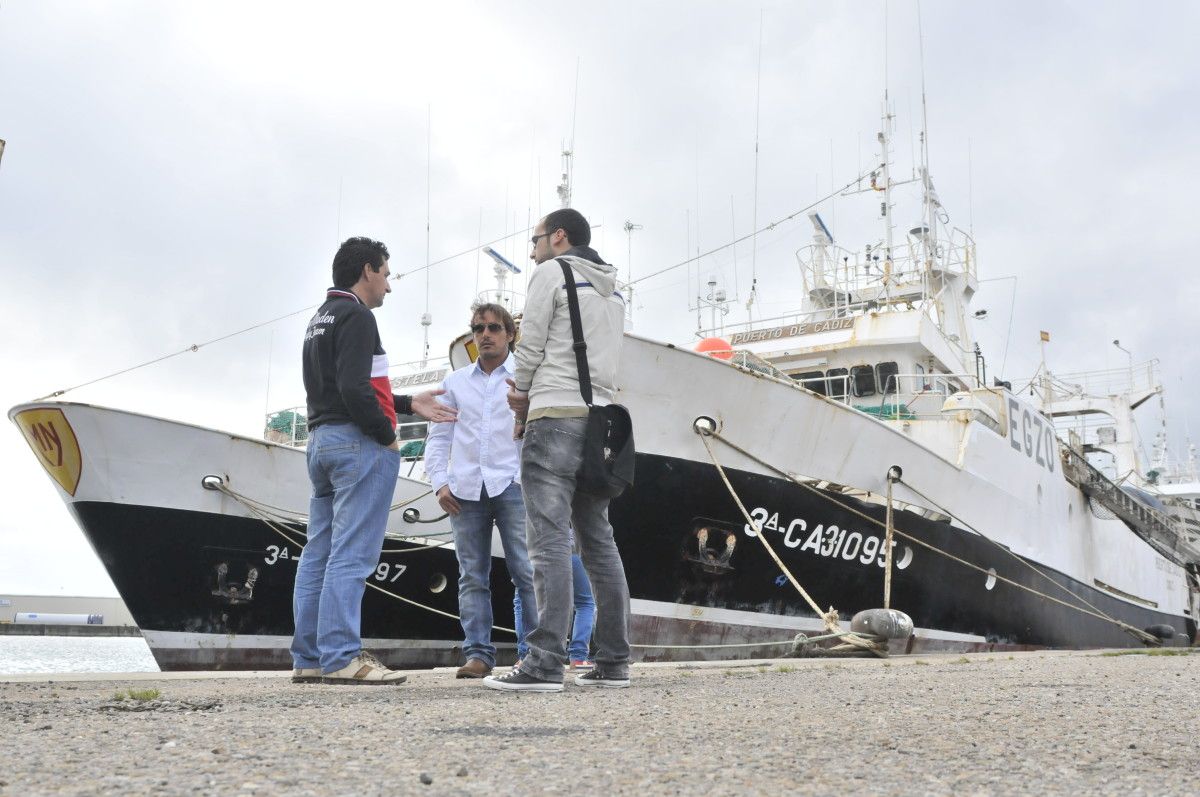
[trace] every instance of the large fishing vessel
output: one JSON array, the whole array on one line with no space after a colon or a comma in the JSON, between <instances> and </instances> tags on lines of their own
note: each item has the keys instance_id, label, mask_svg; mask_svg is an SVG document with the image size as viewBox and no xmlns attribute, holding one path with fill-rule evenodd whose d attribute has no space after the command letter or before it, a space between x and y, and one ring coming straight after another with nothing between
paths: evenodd
<instances>
[{"instance_id":1,"label":"large fishing vessel","mask_svg":"<svg viewBox=\"0 0 1200 797\"><path fill-rule=\"evenodd\" d=\"M1125 381L1040 372L1023 386L992 379L973 336L971 303L979 282L974 240L948 222L923 157L911 180L894 180L890 155L891 117L885 108L878 166L850 189L880 201L883 236L855 250L841 248L818 212L810 213L814 240L796 254L804 300L796 313L700 332L704 352L627 333L619 373L620 400L632 413L638 450L636 485L612 504L611 517L630 583L636 656L649 660L760 657L792 650L797 634L820 633L886 601L912 618L916 630L899 645L903 651L1186 645L1194 642L1200 610L1196 502L1200 496L1140 468L1133 442L1132 411L1160 390L1153 364L1129 368ZM302 414L295 410L271 416L265 441L84 403L48 401L14 406L8 415L18 425L109 573L163 669L289 668L291 597L308 496ZM386 544L363 602L364 643L393 666L436 666L460 661L455 560L447 523L423 478L418 419L402 419L401 437L413 439L398 485ZM498 554L491 574L495 617L511 618L512 587ZM393 380L400 393L436 384L446 373L436 369ZM472 359L467 338L451 345L450 364L458 368ZM903 182L920 196L906 212L894 194ZM511 633L496 631L503 652L512 654ZM903 229L893 218L912 213Z\"/></svg>"}]
</instances>

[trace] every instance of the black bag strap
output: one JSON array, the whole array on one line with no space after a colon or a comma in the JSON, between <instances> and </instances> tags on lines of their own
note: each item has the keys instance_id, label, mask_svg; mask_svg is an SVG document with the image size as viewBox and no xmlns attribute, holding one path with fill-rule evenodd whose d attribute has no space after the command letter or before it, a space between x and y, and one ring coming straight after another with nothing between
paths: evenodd
<instances>
[{"instance_id":1,"label":"black bag strap","mask_svg":"<svg viewBox=\"0 0 1200 797\"><path fill-rule=\"evenodd\" d=\"M593 405L593 395L590 377L590 369L586 353L587 345L584 339L575 276L571 266L562 258L555 258L562 268L568 297L568 302L573 338L573 346L576 359L580 392L585 403L590 409Z\"/></svg>"}]
</instances>

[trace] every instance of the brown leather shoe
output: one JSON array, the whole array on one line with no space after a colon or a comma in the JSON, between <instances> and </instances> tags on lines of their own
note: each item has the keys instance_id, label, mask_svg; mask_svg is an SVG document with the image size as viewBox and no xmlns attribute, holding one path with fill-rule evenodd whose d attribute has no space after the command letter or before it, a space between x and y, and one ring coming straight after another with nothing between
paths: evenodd
<instances>
[{"instance_id":1,"label":"brown leather shoe","mask_svg":"<svg viewBox=\"0 0 1200 797\"><path fill-rule=\"evenodd\" d=\"M480 679L486 677L492 672L492 668L487 665L482 660L475 658L470 658L466 664L458 669L456 674L456 678L461 679Z\"/></svg>"}]
</instances>

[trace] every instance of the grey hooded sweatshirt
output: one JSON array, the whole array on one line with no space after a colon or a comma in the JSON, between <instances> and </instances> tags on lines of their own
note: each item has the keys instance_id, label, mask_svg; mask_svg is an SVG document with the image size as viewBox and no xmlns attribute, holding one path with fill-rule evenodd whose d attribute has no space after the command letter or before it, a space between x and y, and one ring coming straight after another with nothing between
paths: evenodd
<instances>
[{"instance_id":1,"label":"grey hooded sweatshirt","mask_svg":"<svg viewBox=\"0 0 1200 797\"><path fill-rule=\"evenodd\" d=\"M518 389L530 392L529 420L545 417L573 417L587 415L587 410L580 392L566 288L561 267L556 257L537 264L530 279L519 339L515 352L515 382ZM576 246L561 256L571 265L576 281L584 339L586 343L594 405L605 405L614 402L616 373L623 336L625 302L616 289L617 268L604 262L595 251L585 246Z\"/></svg>"}]
</instances>

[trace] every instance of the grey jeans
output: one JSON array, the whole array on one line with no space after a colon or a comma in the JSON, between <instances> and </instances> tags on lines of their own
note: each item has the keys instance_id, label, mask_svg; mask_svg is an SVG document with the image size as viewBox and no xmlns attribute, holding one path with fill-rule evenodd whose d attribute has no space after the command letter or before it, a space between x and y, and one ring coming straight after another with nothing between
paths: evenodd
<instances>
[{"instance_id":1,"label":"grey jeans","mask_svg":"<svg viewBox=\"0 0 1200 797\"><path fill-rule=\"evenodd\" d=\"M567 658L565 642L571 631L573 596L571 527L592 587L596 606L594 636L596 668L611 677L627 677L629 669L629 594L625 573L608 518L609 499L576 490L575 474L581 462L586 418L541 418L528 423L522 454L522 486L528 518L527 535L538 613L538 626L527 636L529 650L520 667L525 674L544 680L561 681Z\"/></svg>"}]
</instances>

